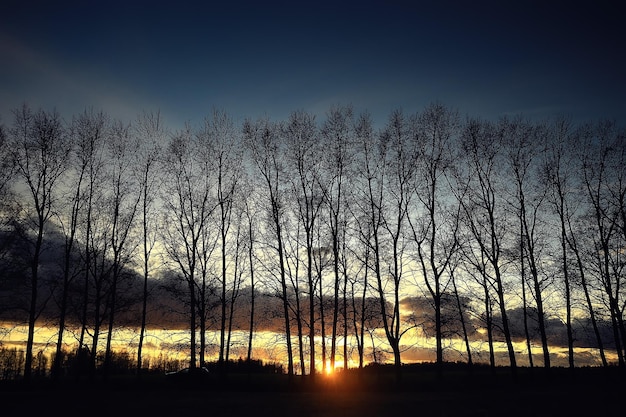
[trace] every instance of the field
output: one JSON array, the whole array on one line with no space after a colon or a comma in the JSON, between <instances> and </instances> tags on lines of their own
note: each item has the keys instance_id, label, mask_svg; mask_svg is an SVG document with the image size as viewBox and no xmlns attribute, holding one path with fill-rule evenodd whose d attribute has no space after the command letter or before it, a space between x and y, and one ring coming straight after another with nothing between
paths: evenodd
<instances>
[{"instance_id":1,"label":"field","mask_svg":"<svg viewBox=\"0 0 626 417\"><path fill-rule=\"evenodd\" d=\"M494 375L483 370L470 374L465 371L445 371L440 377L431 369L417 369L404 373L400 382L387 370L363 373L348 372L328 377L320 375L314 383L301 377L294 377L290 382L285 375L229 375L227 379L214 375L204 381L168 380L162 375L144 376L139 382L135 377L111 379L107 381L65 381L54 384L50 381L22 382L5 382L0 385L0 400L2 404L2 415L99 416L276 416L319 417L444 416L602 416L624 412L625 376L616 370L589 369L578 369L573 373L565 369L554 369L547 375L540 369L522 370L515 380L503 369Z\"/></svg>"}]
</instances>

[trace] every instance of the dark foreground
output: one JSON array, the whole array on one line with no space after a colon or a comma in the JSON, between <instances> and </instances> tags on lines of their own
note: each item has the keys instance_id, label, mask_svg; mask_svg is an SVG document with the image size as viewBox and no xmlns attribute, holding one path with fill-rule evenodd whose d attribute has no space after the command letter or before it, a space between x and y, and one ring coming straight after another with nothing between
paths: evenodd
<instances>
[{"instance_id":1,"label":"dark foreground","mask_svg":"<svg viewBox=\"0 0 626 417\"><path fill-rule=\"evenodd\" d=\"M486 372L447 371L440 377L433 371L416 369L405 373L399 382L391 372L344 373L329 377L318 376L315 382L297 377L290 381L283 375L230 375L227 379L214 375L201 381L170 380L160 375L145 376L139 381L134 377L111 379L107 381L67 381L55 383L48 381L0 383L0 415L57 416L170 416L174 417L193 416L298 416L348 417L389 416L585 416L622 415L626 410L626 386L624 374L615 369L578 369L573 373L565 369L553 369L548 376L540 369L530 372L523 369L515 381L507 370L499 370L496 376Z\"/></svg>"}]
</instances>

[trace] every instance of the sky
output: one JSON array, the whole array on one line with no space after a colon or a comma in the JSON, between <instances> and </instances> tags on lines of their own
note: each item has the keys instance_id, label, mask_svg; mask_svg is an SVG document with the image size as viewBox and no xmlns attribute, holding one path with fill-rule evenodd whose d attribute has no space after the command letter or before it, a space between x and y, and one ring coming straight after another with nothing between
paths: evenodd
<instances>
[{"instance_id":1,"label":"sky","mask_svg":"<svg viewBox=\"0 0 626 417\"><path fill-rule=\"evenodd\" d=\"M64 1L4 0L0 9L0 122L10 126L13 110L25 103L34 109L57 110L66 119L90 107L129 122L143 112L160 112L169 127L177 129L187 122L196 126L215 109L226 111L238 122L263 117L284 121L294 110L309 111L321 120L332 106L351 105L358 112L368 111L376 124L384 124L393 110L414 113L438 101L465 116L489 119L515 115L536 119L565 116L576 122L610 119L626 127L626 49L622 40L626 31L619 2L505 1L368 1L184 1Z\"/></svg>"}]
</instances>

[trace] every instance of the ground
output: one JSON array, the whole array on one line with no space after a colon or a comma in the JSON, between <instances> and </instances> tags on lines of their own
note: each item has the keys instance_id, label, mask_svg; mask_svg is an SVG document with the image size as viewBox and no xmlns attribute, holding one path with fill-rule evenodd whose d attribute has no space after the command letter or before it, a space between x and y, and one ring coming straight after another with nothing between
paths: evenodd
<instances>
[{"instance_id":1,"label":"ground","mask_svg":"<svg viewBox=\"0 0 626 417\"><path fill-rule=\"evenodd\" d=\"M199 382L168 381L163 378L146 378L142 381L121 380L92 382L80 381L0 384L0 399L3 415L80 416L173 416L237 416L358 417L405 416L525 416L601 416L623 411L623 396L626 386L624 374L616 371L609 374L580 372L576 374L560 373L552 376L537 372L533 375L524 375L514 381L507 375L486 376L448 375L444 373L442 377L418 375L404 377L400 383L388 375L378 376L333 378L319 377L315 385L296 378L290 381L281 375L279 382L274 381L274 377L242 376Z\"/></svg>"}]
</instances>

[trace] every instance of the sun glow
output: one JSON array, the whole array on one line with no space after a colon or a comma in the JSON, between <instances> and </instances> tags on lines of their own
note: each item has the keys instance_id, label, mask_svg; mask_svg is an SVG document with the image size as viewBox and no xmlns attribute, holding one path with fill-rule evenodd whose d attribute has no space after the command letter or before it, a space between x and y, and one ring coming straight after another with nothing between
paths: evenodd
<instances>
[{"instance_id":1,"label":"sun glow","mask_svg":"<svg viewBox=\"0 0 626 417\"><path fill-rule=\"evenodd\" d=\"M326 362L325 371L325 375L328 376L333 376L333 375L335 371L335 367L330 365L332 364L331 363L330 359L327 359Z\"/></svg>"}]
</instances>

